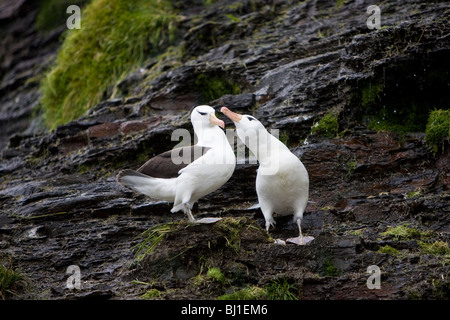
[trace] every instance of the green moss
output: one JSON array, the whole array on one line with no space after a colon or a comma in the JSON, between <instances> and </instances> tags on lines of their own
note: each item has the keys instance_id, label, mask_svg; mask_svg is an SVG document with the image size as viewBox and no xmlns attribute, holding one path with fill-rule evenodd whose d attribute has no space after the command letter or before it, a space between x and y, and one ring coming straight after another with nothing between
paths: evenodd
<instances>
[{"instance_id":1,"label":"green moss","mask_svg":"<svg viewBox=\"0 0 450 320\"><path fill-rule=\"evenodd\" d=\"M286 130L282 130L279 136L279 140L284 144L287 145L289 140L289 135L287 131Z\"/></svg>"},{"instance_id":2,"label":"green moss","mask_svg":"<svg viewBox=\"0 0 450 320\"><path fill-rule=\"evenodd\" d=\"M422 232L415 228L411 228L408 223L404 223L406 224L399 225L395 227L393 227L389 226L385 232L381 233L382 236L392 238L395 240L406 240L426 238L432 236L433 232L431 231L424 231Z\"/></svg>"},{"instance_id":3,"label":"green moss","mask_svg":"<svg viewBox=\"0 0 450 320\"><path fill-rule=\"evenodd\" d=\"M328 258L324 263L324 274L327 276L337 276L339 275L339 271L332 263Z\"/></svg>"},{"instance_id":4,"label":"green moss","mask_svg":"<svg viewBox=\"0 0 450 320\"><path fill-rule=\"evenodd\" d=\"M65 34L64 39L55 63L42 82L41 87L42 94L41 103L46 124L51 129L79 117L100 101L106 90L134 68L140 65L149 53L157 53L166 45L174 40L177 16L168 1L153 0L149 1L141 0L132 1L118 0L94 0L82 11L81 29L68 30Z\"/></svg>"},{"instance_id":5,"label":"green moss","mask_svg":"<svg viewBox=\"0 0 450 320\"><path fill-rule=\"evenodd\" d=\"M357 162L356 160L352 160L348 162L347 163L346 168L347 174L346 172L346 177L349 178L353 175L354 172L357 167Z\"/></svg>"},{"instance_id":6,"label":"green moss","mask_svg":"<svg viewBox=\"0 0 450 320\"><path fill-rule=\"evenodd\" d=\"M382 101L381 100L380 93L384 92L383 91L383 85L381 84L374 84L370 83L362 89L361 94L361 103L363 107L365 107L373 103Z\"/></svg>"},{"instance_id":7,"label":"green moss","mask_svg":"<svg viewBox=\"0 0 450 320\"><path fill-rule=\"evenodd\" d=\"M423 131L423 127L424 119L423 121L424 107L413 104L411 106L397 109L395 107L388 108L384 107L380 109L376 115L369 117L368 129L379 131L385 131L392 132L404 135L408 132L414 132Z\"/></svg>"},{"instance_id":8,"label":"green moss","mask_svg":"<svg viewBox=\"0 0 450 320\"><path fill-rule=\"evenodd\" d=\"M230 21L231 22L238 22L236 23L240 22L241 19L231 14L225 14L225 15Z\"/></svg>"},{"instance_id":9,"label":"green moss","mask_svg":"<svg viewBox=\"0 0 450 320\"><path fill-rule=\"evenodd\" d=\"M338 119L338 115L332 112L328 112L330 113L325 114L322 119L315 123L312 128L312 134L324 136L329 137L334 137L337 135L339 128Z\"/></svg>"},{"instance_id":10,"label":"green moss","mask_svg":"<svg viewBox=\"0 0 450 320\"><path fill-rule=\"evenodd\" d=\"M336 0L334 8L336 10L340 9L344 4L346 0Z\"/></svg>"},{"instance_id":11,"label":"green moss","mask_svg":"<svg viewBox=\"0 0 450 320\"><path fill-rule=\"evenodd\" d=\"M443 146L444 140L450 138L450 109L446 110L440 110L433 110L429 115L426 127L426 135L425 139L432 149L433 153L436 154Z\"/></svg>"},{"instance_id":12,"label":"green moss","mask_svg":"<svg viewBox=\"0 0 450 320\"><path fill-rule=\"evenodd\" d=\"M424 190L423 189L419 187L420 188L418 188L413 191L408 192L407 194L407 198L409 199L413 198L418 197L422 194Z\"/></svg>"},{"instance_id":13,"label":"green moss","mask_svg":"<svg viewBox=\"0 0 450 320\"><path fill-rule=\"evenodd\" d=\"M209 6L217 2L217 0L204 0L202 1L205 6Z\"/></svg>"},{"instance_id":14,"label":"green moss","mask_svg":"<svg viewBox=\"0 0 450 320\"><path fill-rule=\"evenodd\" d=\"M78 172L79 174L83 174L89 172L90 170L90 166L89 166L85 164L82 164L78 166Z\"/></svg>"},{"instance_id":15,"label":"green moss","mask_svg":"<svg viewBox=\"0 0 450 320\"><path fill-rule=\"evenodd\" d=\"M219 268L215 267L212 267L208 269L207 274L206 273L207 278L219 283L224 284L225 284L226 280L224 275Z\"/></svg>"},{"instance_id":16,"label":"green moss","mask_svg":"<svg viewBox=\"0 0 450 320\"><path fill-rule=\"evenodd\" d=\"M155 289L151 289L147 291L147 292L140 296L140 298L145 300L158 298L159 297L161 296L161 292L159 290Z\"/></svg>"},{"instance_id":17,"label":"green moss","mask_svg":"<svg viewBox=\"0 0 450 320\"><path fill-rule=\"evenodd\" d=\"M222 295L217 298L219 300L263 300L267 299L267 294L265 289L256 286L252 286L250 287L241 289L232 293Z\"/></svg>"},{"instance_id":18,"label":"green moss","mask_svg":"<svg viewBox=\"0 0 450 320\"><path fill-rule=\"evenodd\" d=\"M36 26L38 30L42 32L46 32L65 24L65 22L69 16L66 12L68 6L73 5L77 5L81 7L86 4L90 0L41 0L39 4L39 11L36 20Z\"/></svg>"},{"instance_id":19,"label":"green moss","mask_svg":"<svg viewBox=\"0 0 450 320\"><path fill-rule=\"evenodd\" d=\"M232 249L236 252L239 252L241 243L240 233L245 225L245 218L224 218L214 225L214 229L218 230L223 233L226 241L226 246Z\"/></svg>"},{"instance_id":20,"label":"green moss","mask_svg":"<svg viewBox=\"0 0 450 320\"><path fill-rule=\"evenodd\" d=\"M377 252L381 253L385 253L389 255L395 256L399 254L400 251L388 245L382 247L380 247Z\"/></svg>"},{"instance_id":21,"label":"green moss","mask_svg":"<svg viewBox=\"0 0 450 320\"><path fill-rule=\"evenodd\" d=\"M239 94L241 91L239 85L223 78L218 76L208 76L204 74L199 74L196 79L195 84L196 87L201 93L205 102L208 102L217 99L226 94Z\"/></svg>"},{"instance_id":22,"label":"green moss","mask_svg":"<svg viewBox=\"0 0 450 320\"><path fill-rule=\"evenodd\" d=\"M442 255L449 256L450 259L450 249L447 242L441 241L436 241L433 243L428 243L421 241L418 242L418 243L422 250L426 253L436 255Z\"/></svg>"}]
</instances>

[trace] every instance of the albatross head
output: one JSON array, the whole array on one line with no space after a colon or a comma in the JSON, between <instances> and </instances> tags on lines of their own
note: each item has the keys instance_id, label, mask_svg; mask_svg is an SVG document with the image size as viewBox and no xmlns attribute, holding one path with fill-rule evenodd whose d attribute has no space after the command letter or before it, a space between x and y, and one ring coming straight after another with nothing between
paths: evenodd
<instances>
[{"instance_id":1,"label":"albatross head","mask_svg":"<svg viewBox=\"0 0 450 320\"><path fill-rule=\"evenodd\" d=\"M199 126L204 128L218 126L224 128L225 128L225 125L223 121L219 119L215 116L215 110L211 107L207 105L202 105L195 107L191 113L191 121L194 126L199 125Z\"/></svg>"},{"instance_id":2,"label":"albatross head","mask_svg":"<svg viewBox=\"0 0 450 320\"><path fill-rule=\"evenodd\" d=\"M222 107L221 112L226 115L229 119L233 121L236 127L237 134L240 138L246 136L251 135L258 136L262 133L266 133L267 131L261 122L257 120L257 119L250 115L243 115L233 112L226 107ZM244 141L246 139L240 139Z\"/></svg>"}]
</instances>

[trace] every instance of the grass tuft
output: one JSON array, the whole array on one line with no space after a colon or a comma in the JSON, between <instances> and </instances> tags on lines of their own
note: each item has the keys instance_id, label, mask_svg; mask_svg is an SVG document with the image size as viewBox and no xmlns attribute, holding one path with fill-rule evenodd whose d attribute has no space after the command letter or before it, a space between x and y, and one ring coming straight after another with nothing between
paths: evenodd
<instances>
[{"instance_id":1,"label":"grass tuft","mask_svg":"<svg viewBox=\"0 0 450 320\"><path fill-rule=\"evenodd\" d=\"M164 224L160 224L150 228L142 233L142 234L137 237L144 239L132 248L135 250L135 258L138 262L142 260L146 256L151 253L155 251L155 250L158 245L168 233L172 232L175 228L176 223L168 223Z\"/></svg>"},{"instance_id":2,"label":"grass tuft","mask_svg":"<svg viewBox=\"0 0 450 320\"><path fill-rule=\"evenodd\" d=\"M0 265L0 298L4 300L7 294L14 294L14 290L21 282L25 280L25 276L19 271L13 269L10 261L10 267L5 267L4 265Z\"/></svg>"},{"instance_id":3,"label":"grass tuft","mask_svg":"<svg viewBox=\"0 0 450 320\"><path fill-rule=\"evenodd\" d=\"M294 293L294 291L297 291L297 286L289 282L286 278L282 277L282 278L275 279L266 285L267 298L270 300L298 300L297 296Z\"/></svg>"}]
</instances>

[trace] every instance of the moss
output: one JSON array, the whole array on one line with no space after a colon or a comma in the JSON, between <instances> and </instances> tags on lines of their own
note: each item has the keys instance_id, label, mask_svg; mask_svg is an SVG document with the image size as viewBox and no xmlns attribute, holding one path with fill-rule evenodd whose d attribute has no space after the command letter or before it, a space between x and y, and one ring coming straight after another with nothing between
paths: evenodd
<instances>
[{"instance_id":1,"label":"moss","mask_svg":"<svg viewBox=\"0 0 450 320\"><path fill-rule=\"evenodd\" d=\"M397 109L398 108L390 108L384 107L380 109L376 115L369 117L368 129L378 131L385 131L392 132L404 135L408 132L416 132L423 131L423 119L424 107L413 104L411 106Z\"/></svg>"},{"instance_id":2,"label":"moss","mask_svg":"<svg viewBox=\"0 0 450 320\"><path fill-rule=\"evenodd\" d=\"M241 289L232 293L222 295L217 298L219 300L263 300L267 299L267 293L265 289L256 286L252 286L250 287Z\"/></svg>"},{"instance_id":3,"label":"moss","mask_svg":"<svg viewBox=\"0 0 450 320\"><path fill-rule=\"evenodd\" d=\"M432 151L435 155L440 149L443 149L444 140L449 139L450 137L450 109L446 110L439 109L432 111L429 115L426 127L426 135L425 139L432 149Z\"/></svg>"},{"instance_id":4,"label":"moss","mask_svg":"<svg viewBox=\"0 0 450 320\"><path fill-rule=\"evenodd\" d=\"M36 20L36 26L38 30L42 32L46 32L65 24L65 22L69 16L66 12L68 6L72 5L76 5L80 7L84 6L90 0L41 0L39 4L39 11Z\"/></svg>"},{"instance_id":5,"label":"moss","mask_svg":"<svg viewBox=\"0 0 450 320\"><path fill-rule=\"evenodd\" d=\"M349 160L351 161L347 162L346 168L347 174L346 172L346 177L349 178L352 176L357 167L357 161L355 160Z\"/></svg>"},{"instance_id":6,"label":"moss","mask_svg":"<svg viewBox=\"0 0 450 320\"><path fill-rule=\"evenodd\" d=\"M287 131L285 130L283 130L279 136L279 140L284 144L287 145L289 140L289 135Z\"/></svg>"},{"instance_id":7,"label":"moss","mask_svg":"<svg viewBox=\"0 0 450 320\"><path fill-rule=\"evenodd\" d=\"M226 241L226 246L232 249L236 252L239 252L241 243L240 234L245 225L246 218L224 218L214 225L214 228L222 232Z\"/></svg>"},{"instance_id":8,"label":"moss","mask_svg":"<svg viewBox=\"0 0 450 320\"><path fill-rule=\"evenodd\" d=\"M313 127L312 128L312 134L324 136L329 137L334 137L337 135L339 128L338 119L338 115L332 112L328 112L330 113L325 114L322 119L315 123Z\"/></svg>"},{"instance_id":9,"label":"moss","mask_svg":"<svg viewBox=\"0 0 450 320\"><path fill-rule=\"evenodd\" d=\"M145 300L158 298L159 297L161 296L161 292L157 289L151 289L147 291L147 292L140 296L141 299L145 299Z\"/></svg>"},{"instance_id":10,"label":"moss","mask_svg":"<svg viewBox=\"0 0 450 320\"><path fill-rule=\"evenodd\" d=\"M422 232L415 228L411 228L408 223L404 223L406 224L399 225L395 227L393 227L389 226L385 232L381 233L382 236L392 238L395 240L405 240L418 239L427 238L431 236L432 236L433 232L431 231L424 231Z\"/></svg>"},{"instance_id":11,"label":"moss","mask_svg":"<svg viewBox=\"0 0 450 320\"><path fill-rule=\"evenodd\" d=\"M407 193L407 198L409 199L417 197L419 197L421 194L422 196L423 190L424 192L423 188L419 188L421 187L417 188L413 191Z\"/></svg>"},{"instance_id":12,"label":"moss","mask_svg":"<svg viewBox=\"0 0 450 320\"><path fill-rule=\"evenodd\" d=\"M432 290L431 295L432 299L439 300L449 300L450 298L450 282L446 276L447 279L433 279L432 282Z\"/></svg>"},{"instance_id":13,"label":"moss","mask_svg":"<svg viewBox=\"0 0 450 320\"><path fill-rule=\"evenodd\" d=\"M81 29L68 30L64 36L64 40L54 64L41 83L42 96L40 101L46 125L51 129L79 117L100 101L106 90L134 68L140 65L149 53L157 53L169 43L174 40L176 27L177 17L169 2L156 0L149 1L139 0L135 1L115 0L94 0L82 11Z\"/></svg>"},{"instance_id":14,"label":"moss","mask_svg":"<svg viewBox=\"0 0 450 320\"><path fill-rule=\"evenodd\" d=\"M334 9L337 10L343 7L344 4L346 0L336 0L335 4Z\"/></svg>"},{"instance_id":15,"label":"moss","mask_svg":"<svg viewBox=\"0 0 450 320\"><path fill-rule=\"evenodd\" d=\"M206 275L208 279L210 279L221 284L225 284L226 280L224 275L219 268L215 267L210 267L212 268L209 268Z\"/></svg>"},{"instance_id":16,"label":"moss","mask_svg":"<svg viewBox=\"0 0 450 320\"><path fill-rule=\"evenodd\" d=\"M339 271L332 263L328 258L324 263L324 274L327 276L337 276L339 275Z\"/></svg>"},{"instance_id":17,"label":"moss","mask_svg":"<svg viewBox=\"0 0 450 320\"><path fill-rule=\"evenodd\" d=\"M436 255L442 255L449 256L450 259L450 249L447 242L441 241L436 241L433 243L428 243L421 241L418 242L418 243L422 250L426 253Z\"/></svg>"},{"instance_id":18,"label":"moss","mask_svg":"<svg viewBox=\"0 0 450 320\"><path fill-rule=\"evenodd\" d=\"M352 230L354 231L350 231L349 234L353 236L362 236L363 232L362 230Z\"/></svg>"},{"instance_id":19,"label":"moss","mask_svg":"<svg viewBox=\"0 0 450 320\"><path fill-rule=\"evenodd\" d=\"M230 21L231 22L238 22L236 23L240 22L241 19L231 14L225 14L225 15Z\"/></svg>"},{"instance_id":20,"label":"moss","mask_svg":"<svg viewBox=\"0 0 450 320\"><path fill-rule=\"evenodd\" d=\"M202 1L205 6L209 6L217 2L217 0L204 0Z\"/></svg>"},{"instance_id":21,"label":"moss","mask_svg":"<svg viewBox=\"0 0 450 320\"><path fill-rule=\"evenodd\" d=\"M388 245L385 246L381 247L380 247L377 252L380 253L385 253L389 255L395 256L399 254L400 252L400 251Z\"/></svg>"},{"instance_id":22,"label":"moss","mask_svg":"<svg viewBox=\"0 0 450 320\"><path fill-rule=\"evenodd\" d=\"M367 86L363 87L363 88L361 92L361 103L363 107L365 107L376 102L380 102L381 100L380 93L384 92L383 91L383 85L381 84L375 84L369 83Z\"/></svg>"},{"instance_id":23,"label":"moss","mask_svg":"<svg viewBox=\"0 0 450 320\"><path fill-rule=\"evenodd\" d=\"M80 164L78 167L78 172L79 174L83 174L89 172L90 170L90 166L89 166L85 164Z\"/></svg>"},{"instance_id":24,"label":"moss","mask_svg":"<svg viewBox=\"0 0 450 320\"><path fill-rule=\"evenodd\" d=\"M217 76L209 76L205 74L199 74L195 81L195 86L201 93L205 102L208 102L217 99L226 94L239 94L241 91L239 85L221 77Z\"/></svg>"}]
</instances>

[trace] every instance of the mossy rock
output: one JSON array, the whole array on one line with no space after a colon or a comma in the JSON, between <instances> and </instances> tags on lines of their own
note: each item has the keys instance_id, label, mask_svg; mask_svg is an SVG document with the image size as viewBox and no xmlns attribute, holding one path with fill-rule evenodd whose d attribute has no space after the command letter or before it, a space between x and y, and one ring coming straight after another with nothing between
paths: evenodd
<instances>
[{"instance_id":1,"label":"mossy rock","mask_svg":"<svg viewBox=\"0 0 450 320\"><path fill-rule=\"evenodd\" d=\"M40 101L46 124L51 129L80 117L101 100L107 89L121 79L134 68L138 67L149 54L158 54L175 38L178 16L168 1L154 0L150 1L100 0L93 0L82 12L81 28L67 31L64 35L64 40L54 64L41 83L42 96Z\"/></svg>"},{"instance_id":2,"label":"mossy rock","mask_svg":"<svg viewBox=\"0 0 450 320\"><path fill-rule=\"evenodd\" d=\"M195 85L197 89L201 92L204 102L208 102L219 98L227 94L234 94L232 95L240 94L241 92L239 85L223 77L214 75L214 76L209 75L205 74L199 74L195 81Z\"/></svg>"},{"instance_id":3,"label":"mossy rock","mask_svg":"<svg viewBox=\"0 0 450 320\"><path fill-rule=\"evenodd\" d=\"M439 150L443 149L444 141L450 139L450 109L444 110L433 110L429 116L426 127L426 135L425 139L432 149L432 151L435 155Z\"/></svg>"},{"instance_id":4,"label":"mossy rock","mask_svg":"<svg viewBox=\"0 0 450 320\"><path fill-rule=\"evenodd\" d=\"M328 112L330 113L325 114L322 119L315 123L311 130L313 134L332 138L336 136L339 130L338 115L332 112Z\"/></svg>"}]
</instances>

